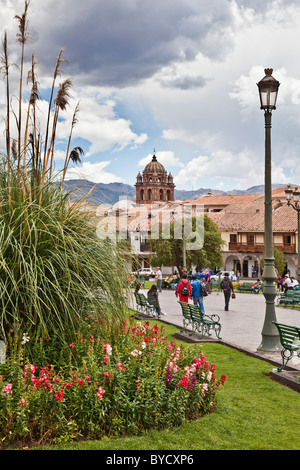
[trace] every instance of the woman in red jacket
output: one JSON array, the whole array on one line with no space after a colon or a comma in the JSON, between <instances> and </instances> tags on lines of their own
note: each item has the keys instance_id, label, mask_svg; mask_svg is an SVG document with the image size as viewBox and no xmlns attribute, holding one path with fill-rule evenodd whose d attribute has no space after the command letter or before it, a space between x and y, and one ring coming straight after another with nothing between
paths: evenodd
<instances>
[{"instance_id":1,"label":"woman in red jacket","mask_svg":"<svg viewBox=\"0 0 300 470\"><path fill-rule=\"evenodd\" d=\"M176 292L176 296L177 298L179 294L179 298L180 302L188 302L188 298L191 297L192 292L192 288L187 278L187 274L183 274L182 278L177 287ZM187 291L186 289L187 287Z\"/></svg>"}]
</instances>

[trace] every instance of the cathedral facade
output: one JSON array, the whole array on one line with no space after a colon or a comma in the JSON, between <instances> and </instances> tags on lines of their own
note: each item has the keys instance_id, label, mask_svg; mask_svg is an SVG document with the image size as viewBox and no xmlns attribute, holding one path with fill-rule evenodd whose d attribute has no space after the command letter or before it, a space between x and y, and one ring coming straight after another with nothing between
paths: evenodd
<instances>
[{"instance_id":1,"label":"cathedral facade","mask_svg":"<svg viewBox=\"0 0 300 470\"><path fill-rule=\"evenodd\" d=\"M167 176L167 172L162 164L157 159L156 155L153 155L151 162L147 164L143 171L143 175L139 172L137 176L137 181L135 185L136 189L136 203L139 204L157 202L161 202L174 201L174 191L175 185L173 182L173 177L170 172Z\"/></svg>"}]
</instances>

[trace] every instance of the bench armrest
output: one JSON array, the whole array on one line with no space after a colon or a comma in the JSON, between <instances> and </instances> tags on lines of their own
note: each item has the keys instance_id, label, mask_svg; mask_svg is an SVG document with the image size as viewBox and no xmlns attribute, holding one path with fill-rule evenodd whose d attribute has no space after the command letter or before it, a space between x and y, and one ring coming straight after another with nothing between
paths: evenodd
<instances>
[{"instance_id":1,"label":"bench armrest","mask_svg":"<svg viewBox=\"0 0 300 470\"><path fill-rule=\"evenodd\" d=\"M219 315L215 314L211 314L213 315L203 315L203 319L206 320L204 319L208 319L214 322L220 322L220 318Z\"/></svg>"}]
</instances>

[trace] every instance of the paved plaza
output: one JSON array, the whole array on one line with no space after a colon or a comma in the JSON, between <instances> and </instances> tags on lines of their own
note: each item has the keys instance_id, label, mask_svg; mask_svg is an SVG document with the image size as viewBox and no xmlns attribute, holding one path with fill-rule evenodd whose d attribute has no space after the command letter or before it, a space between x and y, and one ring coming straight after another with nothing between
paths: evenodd
<instances>
[{"instance_id":1,"label":"paved plaza","mask_svg":"<svg viewBox=\"0 0 300 470\"><path fill-rule=\"evenodd\" d=\"M280 360L280 353L273 353L257 351L262 341L262 336L261 334L265 317L265 299L263 294L237 293L236 298L230 300L229 311L224 311L224 296L222 292L213 292L204 298L205 315L215 314L219 315L222 327L220 337L221 335L222 341L240 349L261 355ZM183 326L181 308L173 290L163 290L159 295L159 299L162 311L167 315L162 317L162 321L181 327ZM276 307L276 318L278 322L300 327L300 311L296 309L281 307ZM296 364L290 362L291 367L300 368L300 364ZM211 336L215 337L214 332Z\"/></svg>"}]
</instances>

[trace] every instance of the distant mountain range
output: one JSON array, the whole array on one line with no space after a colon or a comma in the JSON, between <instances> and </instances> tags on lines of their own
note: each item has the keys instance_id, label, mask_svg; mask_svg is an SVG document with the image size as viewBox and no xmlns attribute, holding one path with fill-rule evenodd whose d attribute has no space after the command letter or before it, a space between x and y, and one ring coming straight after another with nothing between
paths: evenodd
<instances>
[{"instance_id":1,"label":"distant mountain range","mask_svg":"<svg viewBox=\"0 0 300 470\"><path fill-rule=\"evenodd\" d=\"M84 197L95 185L95 187L86 200L91 204L100 205L100 204L109 205L115 204L122 197L135 201L136 192L135 187L127 184L119 183L110 183L106 184L102 183L94 183L83 179L79 180L66 180L64 183L64 190L71 193L70 196L73 200ZM200 188L196 190L175 190L175 200L187 200L196 199L202 196L206 195L210 192L214 195L228 195L251 194L264 194L264 185L259 185L257 186L253 186L246 190L237 190L227 191L227 192L209 188ZM282 184L273 184L273 189L287 186Z\"/></svg>"}]
</instances>

